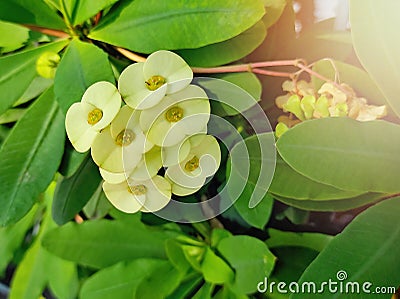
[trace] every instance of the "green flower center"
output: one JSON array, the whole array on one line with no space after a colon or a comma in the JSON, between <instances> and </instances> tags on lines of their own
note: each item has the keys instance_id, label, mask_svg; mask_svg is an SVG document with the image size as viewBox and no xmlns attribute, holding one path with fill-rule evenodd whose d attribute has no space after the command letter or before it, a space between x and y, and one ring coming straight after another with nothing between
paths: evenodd
<instances>
[{"instance_id":1,"label":"green flower center","mask_svg":"<svg viewBox=\"0 0 400 299\"><path fill-rule=\"evenodd\" d=\"M166 79L163 77L159 75L154 75L146 81L145 82L146 85L148 89L152 91L156 90L166 83Z\"/></svg>"},{"instance_id":2,"label":"green flower center","mask_svg":"<svg viewBox=\"0 0 400 299\"><path fill-rule=\"evenodd\" d=\"M88 117L87 120L88 124L93 125L97 123L102 119L103 115L103 113L101 109L96 108L94 109L88 113Z\"/></svg>"},{"instance_id":3,"label":"green flower center","mask_svg":"<svg viewBox=\"0 0 400 299\"><path fill-rule=\"evenodd\" d=\"M129 192L133 194L134 195L142 195L146 194L147 190L146 186L142 184L138 184L140 185L129 186L128 188Z\"/></svg>"},{"instance_id":4,"label":"green flower center","mask_svg":"<svg viewBox=\"0 0 400 299\"><path fill-rule=\"evenodd\" d=\"M176 122L180 121L183 117L183 109L179 107L173 107L169 109L168 109L166 113L165 112L165 116L167 120L167 121L172 122Z\"/></svg>"},{"instance_id":5,"label":"green flower center","mask_svg":"<svg viewBox=\"0 0 400 299\"><path fill-rule=\"evenodd\" d=\"M185 170L189 171L190 172L191 172L198 168L199 166L199 158L196 156L195 155L192 159L187 162L186 162L185 166Z\"/></svg>"},{"instance_id":6,"label":"green flower center","mask_svg":"<svg viewBox=\"0 0 400 299\"><path fill-rule=\"evenodd\" d=\"M117 145L122 146L126 146L132 143L136 136L134 132L132 130L128 129L124 129L118 134L115 141Z\"/></svg>"}]
</instances>

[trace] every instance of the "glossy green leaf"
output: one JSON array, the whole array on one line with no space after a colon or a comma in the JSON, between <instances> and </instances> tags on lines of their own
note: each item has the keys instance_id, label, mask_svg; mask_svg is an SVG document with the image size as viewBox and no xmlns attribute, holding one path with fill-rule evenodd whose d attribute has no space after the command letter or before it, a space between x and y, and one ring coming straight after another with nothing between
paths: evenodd
<instances>
[{"instance_id":1,"label":"glossy green leaf","mask_svg":"<svg viewBox=\"0 0 400 299\"><path fill-rule=\"evenodd\" d=\"M211 246L212 248L217 247L220 241L228 237L232 236L232 233L231 233L227 230L219 228L214 228L211 233Z\"/></svg>"},{"instance_id":2,"label":"glossy green leaf","mask_svg":"<svg viewBox=\"0 0 400 299\"><path fill-rule=\"evenodd\" d=\"M296 232L282 231L270 228L272 229L268 229L269 238L266 241L266 243L269 248L284 247L303 247L311 249L319 252L323 250L329 243L332 240L332 236L320 233Z\"/></svg>"},{"instance_id":3,"label":"glossy green leaf","mask_svg":"<svg viewBox=\"0 0 400 299\"><path fill-rule=\"evenodd\" d=\"M29 37L29 29L18 25L6 22L0 21L0 53L10 52L19 48L22 47Z\"/></svg>"},{"instance_id":4,"label":"glossy green leaf","mask_svg":"<svg viewBox=\"0 0 400 299\"><path fill-rule=\"evenodd\" d=\"M228 193L232 198L232 200L236 199L236 195L242 186L244 189L240 195L247 197L249 208L255 208L262 200L270 200L266 194L273 177L273 171L275 167L275 139L273 133L262 133L250 137L236 144L232 149L230 153L230 159L231 167L227 167L228 177L233 183L229 184Z\"/></svg>"},{"instance_id":5,"label":"glossy green leaf","mask_svg":"<svg viewBox=\"0 0 400 299\"><path fill-rule=\"evenodd\" d=\"M210 299L213 297L211 297L214 287L214 285L206 282L193 296L192 299Z\"/></svg>"},{"instance_id":6,"label":"glossy green leaf","mask_svg":"<svg viewBox=\"0 0 400 299\"><path fill-rule=\"evenodd\" d=\"M80 41L76 39L71 42L64 55L58 67L55 77L55 86L54 90L62 111L65 113L72 104L81 100L82 95L89 86L98 81L108 81L114 84L114 79L112 70L106 54L100 49L94 45Z\"/></svg>"},{"instance_id":7,"label":"glossy green leaf","mask_svg":"<svg viewBox=\"0 0 400 299\"><path fill-rule=\"evenodd\" d=\"M250 108L254 105L261 99L262 87L260 82L256 75L252 73L246 72L241 73L214 74L213 77L227 81L234 84L244 90L235 90L231 88L227 89L229 93L222 88L222 86L214 89L212 85L206 89L211 95L224 100L228 103L232 103L237 109L235 109L226 104L216 101L211 101L213 114L220 116L235 115L239 114L238 109L246 110ZM243 92L249 93L247 95ZM228 87L227 83L226 87Z\"/></svg>"},{"instance_id":8,"label":"glossy green leaf","mask_svg":"<svg viewBox=\"0 0 400 299\"><path fill-rule=\"evenodd\" d=\"M367 205L375 202L384 197L385 195L381 193L367 193L358 196L344 199L334 200L314 201L316 200L298 200L275 195L273 194L274 198L290 206L305 210L314 211L344 211L349 210Z\"/></svg>"},{"instance_id":9,"label":"glossy green leaf","mask_svg":"<svg viewBox=\"0 0 400 299\"><path fill-rule=\"evenodd\" d=\"M248 184L238 199L234 202L234 207L241 217L250 225L262 230L269 220L272 212L273 204L273 199L271 195L267 193L265 195L262 199L258 205L252 208L249 208L249 204L248 200L252 194L253 190Z\"/></svg>"},{"instance_id":10,"label":"glossy green leaf","mask_svg":"<svg viewBox=\"0 0 400 299\"><path fill-rule=\"evenodd\" d=\"M39 194L44 191L52 179L60 163L64 147L65 134L64 123L64 118L60 112L57 104L54 100L54 93L50 88L31 106L17 124L15 125L0 149L0 179L1 183L0 188L1 195L0 200L2 208L0 212L0 225L4 225L16 222L24 216L34 204Z\"/></svg>"},{"instance_id":11,"label":"glossy green leaf","mask_svg":"<svg viewBox=\"0 0 400 299\"><path fill-rule=\"evenodd\" d=\"M234 272L232 270L221 257L217 256L212 250L211 248L207 247L204 256L201 266L201 268L205 281L216 284L221 284L233 281L234 276Z\"/></svg>"},{"instance_id":12,"label":"glossy green leaf","mask_svg":"<svg viewBox=\"0 0 400 299\"><path fill-rule=\"evenodd\" d=\"M236 74L228 74L215 79L211 78L200 77L194 79L194 83L204 89L211 101L213 113L220 116L232 115L236 115L254 106L260 98L261 94L261 85L255 75L246 73L238 73Z\"/></svg>"},{"instance_id":13,"label":"glossy green leaf","mask_svg":"<svg viewBox=\"0 0 400 299\"><path fill-rule=\"evenodd\" d=\"M37 208L33 208L28 214L24 216L21 220L14 224L9 226L0 228L0 276L3 276L3 271L6 269L7 265L13 257L15 252L21 245L29 228L33 225L34 218L37 212Z\"/></svg>"},{"instance_id":14,"label":"glossy green leaf","mask_svg":"<svg viewBox=\"0 0 400 299\"><path fill-rule=\"evenodd\" d=\"M0 93L2 96L0 103L0 114L4 112L14 104L24 93L36 76L36 70L35 63L39 56L44 52L49 51L58 52L69 42L65 40L52 43L36 48L0 58Z\"/></svg>"},{"instance_id":15,"label":"glossy green leaf","mask_svg":"<svg viewBox=\"0 0 400 299\"><path fill-rule=\"evenodd\" d=\"M35 98L36 98L52 85L54 80L53 79L49 79L39 76L37 76L32 80L30 84L19 99L14 103L14 107L25 103Z\"/></svg>"},{"instance_id":16,"label":"glossy green leaf","mask_svg":"<svg viewBox=\"0 0 400 299\"><path fill-rule=\"evenodd\" d=\"M296 282L311 262L315 259L319 252L303 247L280 247L273 250L278 260L273 272L267 280L269 288L265 285L265 280L261 286L260 284L260 289L267 299L290 299L290 292L287 293L279 292L277 288L278 283L285 283L287 287L292 282Z\"/></svg>"},{"instance_id":17,"label":"glossy green leaf","mask_svg":"<svg viewBox=\"0 0 400 299\"><path fill-rule=\"evenodd\" d=\"M102 218L109 213L113 206L112 205L107 198L104 192L103 193L102 185L100 184L95 192L83 209L83 211L86 217L90 219L98 219Z\"/></svg>"},{"instance_id":18,"label":"glossy green leaf","mask_svg":"<svg viewBox=\"0 0 400 299\"><path fill-rule=\"evenodd\" d=\"M369 74L363 70L355 66L334 60L325 60L327 59L316 62L313 67L313 70L326 77L332 80L335 80L335 73L337 70L337 78L340 82L345 83L355 90L358 96L361 96L367 99L369 104L380 105L389 105L385 98L385 97ZM315 76L312 76L312 81L315 88L317 90L321 87L324 82Z\"/></svg>"},{"instance_id":19,"label":"glossy green leaf","mask_svg":"<svg viewBox=\"0 0 400 299\"><path fill-rule=\"evenodd\" d=\"M200 274L196 272L186 276L185 281L181 282L180 286L176 289L173 293L166 297L168 299L183 299L190 298L191 294L193 294L194 290L198 288L202 283L202 277Z\"/></svg>"},{"instance_id":20,"label":"glossy green leaf","mask_svg":"<svg viewBox=\"0 0 400 299\"><path fill-rule=\"evenodd\" d=\"M366 191L388 193L395 193L400 191L397 175L400 164L400 140L394 136L400 136L400 126L395 124L383 121L360 122L347 118L325 118L302 122L281 136L277 143L277 148L281 156L293 169L315 181L331 185L344 190Z\"/></svg>"},{"instance_id":21,"label":"glossy green leaf","mask_svg":"<svg viewBox=\"0 0 400 299\"><path fill-rule=\"evenodd\" d=\"M267 28L275 24L278 20L282 14L286 5L287 5L287 1L285 0L263 0L264 5L265 7L266 13L263 18L264 23Z\"/></svg>"},{"instance_id":22,"label":"glossy green leaf","mask_svg":"<svg viewBox=\"0 0 400 299\"><path fill-rule=\"evenodd\" d=\"M69 0L65 1L68 15L70 19L73 26L80 24L92 17L102 10L110 6L119 0Z\"/></svg>"},{"instance_id":23,"label":"glossy green leaf","mask_svg":"<svg viewBox=\"0 0 400 299\"><path fill-rule=\"evenodd\" d=\"M58 184L55 193L52 208L52 215L54 220L58 225L62 225L73 219L76 214L79 213L95 192L101 181L101 177L99 173L97 165L93 162L91 158L87 157L86 159L75 173L70 177L62 179Z\"/></svg>"},{"instance_id":24,"label":"glossy green leaf","mask_svg":"<svg viewBox=\"0 0 400 299\"><path fill-rule=\"evenodd\" d=\"M246 294L254 292L257 290L257 283L270 275L275 263L275 257L263 242L255 238L248 236L233 236L221 240L217 248L220 253L230 264L235 271L235 279L231 286L234 291L241 294Z\"/></svg>"},{"instance_id":25,"label":"glossy green leaf","mask_svg":"<svg viewBox=\"0 0 400 299\"><path fill-rule=\"evenodd\" d=\"M51 9L43 0L8 0L6 1L0 1L0 19L11 22L25 24L29 24L41 26L46 28L59 29L64 30L66 27L62 19L57 13L56 11Z\"/></svg>"},{"instance_id":26,"label":"glossy green leaf","mask_svg":"<svg viewBox=\"0 0 400 299\"><path fill-rule=\"evenodd\" d=\"M269 189L269 192L279 196L299 200L308 200L321 201L341 199L345 199L357 196L361 194L361 191L345 191L329 185L319 183L308 178L297 172L292 168L278 155L277 158L274 176Z\"/></svg>"},{"instance_id":27,"label":"glossy green leaf","mask_svg":"<svg viewBox=\"0 0 400 299\"><path fill-rule=\"evenodd\" d=\"M78 289L78 283L76 267L73 263L61 259L51 254L41 246L41 242L44 235L48 231L56 226L51 217L51 213L47 211L41 224L39 233L32 245L25 254L21 262L18 266L11 282L11 288L10 299L22 299L39 298L46 286L50 286L52 293L61 299L69 299L76 298L76 294ZM54 190L54 184L52 184L45 193L44 200L49 207Z\"/></svg>"},{"instance_id":28,"label":"glossy green leaf","mask_svg":"<svg viewBox=\"0 0 400 299\"><path fill-rule=\"evenodd\" d=\"M264 15L264 8L260 0L228 0L223 2L216 0L210 0L202 2L189 2L181 0L160 1L154 0L135 0L122 9L119 15L112 15L91 32L88 37L143 53L150 53L160 49L167 49L172 50L176 49L197 48L229 39L241 33L255 24ZM213 27L217 30L209 30Z\"/></svg>"},{"instance_id":29,"label":"glossy green leaf","mask_svg":"<svg viewBox=\"0 0 400 299\"><path fill-rule=\"evenodd\" d=\"M179 272L172 264L168 263L164 263L155 269L146 277L142 280L136 290L134 298L141 299L163 299L173 292L174 289L178 287L183 277L183 273Z\"/></svg>"},{"instance_id":30,"label":"glossy green leaf","mask_svg":"<svg viewBox=\"0 0 400 299\"><path fill-rule=\"evenodd\" d=\"M240 59L252 52L262 43L266 36L266 31L264 23L260 21L251 28L228 40L194 49L177 50L176 53L180 55L190 66L201 67L209 67L227 64Z\"/></svg>"},{"instance_id":31,"label":"glossy green leaf","mask_svg":"<svg viewBox=\"0 0 400 299\"><path fill-rule=\"evenodd\" d=\"M166 253L170 261L174 266L176 269L184 273L186 273L191 267L191 265L185 257L184 252L182 248L182 244L178 241L174 239L170 239L166 241L165 245L166 249Z\"/></svg>"},{"instance_id":32,"label":"glossy green leaf","mask_svg":"<svg viewBox=\"0 0 400 299\"><path fill-rule=\"evenodd\" d=\"M350 19L353 42L356 53L362 64L380 88L396 114L400 117L400 103L398 96L400 91L398 83L400 79L400 75L399 71L400 65L400 57L398 54L400 50L400 40L396 37L398 33L397 29L400 25L400 21L397 12L400 8L400 3L397 1L386 2L369 0L363 1L350 0Z\"/></svg>"},{"instance_id":33,"label":"glossy green leaf","mask_svg":"<svg viewBox=\"0 0 400 299\"><path fill-rule=\"evenodd\" d=\"M135 293L137 288L142 281L151 274L154 270L167 263L165 260L140 258L132 261L119 263L99 271L86 280L82 287L80 294L80 299L101 299L124 298L133 298L133 294Z\"/></svg>"},{"instance_id":34,"label":"glossy green leaf","mask_svg":"<svg viewBox=\"0 0 400 299\"><path fill-rule=\"evenodd\" d=\"M213 298L214 299L249 299L249 296L243 294L239 294L232 291L229 287L230 286L223 286L223 288L218 291Z\"/></svg>"},{"instance_id":35,"label":"glossy green leaf","mask_svg":"<svg viewBox=\"0 0 400 299\"><path fill-rule=\"evenodd\" d=\"M164 241L175 235L171 232L160 231L150 228L144 225L137 220L131 223L119 221L101 220L85 221L83 224L69 223L63 226L53 230L46 235L43 241L43 246L51 252L65 259L75 261L80 264L97 268L101 268L109 266L118 262L138 258L166 258L164 246Z\"/></svg>"},{"instance_id":36,"label":"glossy green leaf","mask_svg":"<svg viewBox=\"0 0 400 299\"><path fill-rule=\"evenodd\" d=\"M392 199L386 200L376 205L371 207L358 216L345 228L343 232L335 237L306 270L298 282L311 281L319 285L323 282L327 282L330 279L337 282L341 281L345 284L348 282L359 282L362 296L372 296L362 292L362 283L369 282L373 285L369 288L372 293L375 287L390 286L397 288L400 283L400 257L397 253L400 245L400 198L398 197ZM313 298L361 298L359 294L331 293L325 287L325 292L321 294L313 294ZM294 294L291 298L309 298L309 294ZM390 298L391 294L385 294L381 296L375 293L372 298ZM347 278L339 280L337 277L340 273Z\"/></svg>"},{"instance_id":37,"label":"glossy green leaf","mask_svg":"<svg viewBox=\"0 0 400 299\"><path fill-rule=\"evenodd\" d=\"M13 108L6 111L6 112L0 115L0 124L3 124L15 122L19 120L24 114L26 111L26 109L20 108Z\"/></svg>"},{"instance_id":38,"label":"glossy green leaf","mask_svg":"<svg viewBox=\"0 0 400 299\"><path fill-rule=\"evenodd\" d=\"M88 157L88 153L80 153L75 150L70 143L71 142L67 142L65 146L65 149L63 157L60 165L59 172L65 177L70 177L74 175L79 168L84 162L87 157Z\"/></svg>"}]
</instances>

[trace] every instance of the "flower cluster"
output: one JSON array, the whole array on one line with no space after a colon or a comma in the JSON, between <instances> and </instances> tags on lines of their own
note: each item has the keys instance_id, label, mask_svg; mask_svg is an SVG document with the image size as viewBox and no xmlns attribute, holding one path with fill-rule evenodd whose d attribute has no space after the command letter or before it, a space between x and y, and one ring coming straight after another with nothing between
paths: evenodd
<instances>
[{"instance_id":1,"label":"flower cluster","mask_svg":"<svg viewBox=\"0 0 400 299\"><path fill-rule=\"evenodd\" d=\"M192 70L180 56L168 51L159 51L150 55L146 61L130 65L122 72L118 81L118 88L108 82L101 81L90 86L84 94L80 102L72 104L67 113L65 124L68 137L77 152L87 152L90 148L93 161L99 166L100 173L104 180L103 189L110 202L118 209L128 213L158 211L167 205L172 195L185 196L196 192L204 185L208 177L214 175L219 166L221 157L219 145L215 138L207 134L207 126L210 116L210 104L206 92L199 87L191 84L193 76Z\"/></svg>"},{"instance_id":2,"label":"flower cluster","mask_svg":"<svg viewBox=\"0 0 400 299\"><path fill-rule=\"evenodd\" d=\"M316 93L311 82L301 80L297 82L286 81L282 84L282 88L287 94L277 97L275 101L277 107L288 113L280 116L278 119L278 124L276 128L276 134L278 138L286 131L298 123L305 120L319 118L345 116L361 121L368 121L377 119L386 116L386 106L380 106L368 105L366 98L357 97L353 89L349 86L345 84L339 84L340 88L335 84L328 82L323 84Z\"/></svg>"}]
</instances>

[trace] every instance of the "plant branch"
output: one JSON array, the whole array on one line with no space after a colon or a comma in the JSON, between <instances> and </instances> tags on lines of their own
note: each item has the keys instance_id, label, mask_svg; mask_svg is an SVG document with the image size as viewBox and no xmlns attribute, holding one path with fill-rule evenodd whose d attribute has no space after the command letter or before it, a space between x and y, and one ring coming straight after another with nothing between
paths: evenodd
<instances>
[{"instance_id":1,"label":"plant branch","mask_svg":"<svg viewBox=\"0 0 400 299\"><path fill-rule=\"evenodd\" d=\"M34 31L40 32L44 34L62 38L66 38L71 36L67 33L63 31L52 29L42 27L34 25L25 24L21 24L24 26Z\"/></svg>"},{"instance_id":2,"label":"plant branch","mask_svg":"<svg viewBox=\"0 0 400 299\"><path fill-rule=\"evenodd\" d=\"M127 58L133 61L138 62L142 62L146 61L146 58L132 52L122 48L118 47L114 47L117 51Z\"/></svg>"}]
</instances>

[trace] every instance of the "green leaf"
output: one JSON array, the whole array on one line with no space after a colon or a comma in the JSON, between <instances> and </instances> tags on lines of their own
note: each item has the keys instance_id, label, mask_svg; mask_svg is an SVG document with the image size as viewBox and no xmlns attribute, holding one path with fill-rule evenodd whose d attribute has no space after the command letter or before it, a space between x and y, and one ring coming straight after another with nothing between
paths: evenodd
<instances>
[{"instance_id":1,"label":"green leaf","mask_svg":"<svg viewBox=\"0 0 400 299\"><path fill-rule=\"evenodd\" d=\"M2 95L2 99L0 102L0 114L4 112L14 104L24 93L36 76L36 69L35 65L36 61L41 54L47 51L59 52L68 42L67 40L64 40L52 43L36 48L0 58L0 94Z\"/></svg>"},{"instance_id":2,"label":"green leaf","mask_svg":"<svg viewBox=\"0 0 400 299\"><path fill-rule=\"evenodd\" d=\"M51 9L43 0L9 0L5 1L0 1L0 19L11 22L25 24L29 24L41 26L47 28L58 29L62 30L66 28L62 18L58 15L56 11Z\"/></svg>"},{"instance_id":3,"label":"green leaf","mask_svg":"<svg viewBox=\"0 0 400 299\"><path fill-rule=\"evenodd\" d=\"M268 28L275 24L279 19L282 14L287 3L287 1L285 0L263 0L266 11L266 13L263 18L263 21L266 27Z\"/></svg>"},{"instance_id":4,"label":"green leaf","mask_svg":"<svg viewBox=\"0 0 400 299\"><path fill-rule=\"evenodd\" d=\"M286 299L290 298L290 293L280 293L277 288L277 286L280 282L284 282L287 286L292 282L296 282L311 262L315 259L319 252L303 247L279 247L274 250L274 254L276 255L278 261L271 276L267 278L267 282L270 287L267 291L266 289L265 280L262 286L261 284L259 289L263 292L265 287L265 296L269 299ZM271 284L275 283L275 285Z\"/></svg>"},{"instance_id":5,"label":"green leaf","mask_svg":"<svg viewBox=\"0 0 400 299\"><path fill-rule=\"evenodd\" d=\"M119 0L68 0L70 1L65 1L66 3L67 12L71 20L73 26L81 24L85 21L92 17L102 10L110 6Z\"/></svg>"},{"instance_id":6,"label":"green leaf","mask_svg":"<svg viewBox=\"0 0 400 299\"><path fill-rule=\"evenodd\" d=\"M18 266L12 280L11 287L10 299L22 299L39 298L46 286L50 286L52 293L61 299L71 299L76 298L76 294L78 289L78 282L76 269L75 265L57 257L44 250L41 244L42 238L46 232L56 226L52 221L50 212L46 212L43 221L40 226L40 230L38 235L32 245L25 254L21 262ZM54 189L54 184L51 184L45 194L45 202L50 205Z\"/></svg>"},{"instance_id":7,"label":"green leaf","mask_svg":"<svg viewBox=\"0 0 400 299\"><path fill-rule=\"evenodd\" d=\"M52 89L49 89L31 106L17 124L15 125L0 149L0 182L1 180L0 191L1 195L0 200L2 208L0 212L0 225L4 225L14 223L23 217L33 205L40 193L43 192L51 181L60 163L64 147L65 134L64 123L64 118L60 112L57 104L54 100L54 95Z\"/></svg>"},{"instance_id":8,"label":"green leaf","mask_svg":"<svg viewBox=\"0 0 400 299\"><path fill-rule=\"evenodd\" d=\"M88 219L98 219L102 218L109 213L109 212L112 208L112 205L108 200L103 191L101 183L95 192L83 209L83 211L85 215Z\"/></svg>"},{"instance_id":9,"label":"green leaf","mask_svg":"<svg viewBox=\"0 0 400 299\"><path fill-rule=\"evenodd\" d=\"M86 43L75 39L70 44L60 62L54 79L55 85L54 90L62 111L65 113L72 104L81 100L83 94L89 86L98 81L107 81L114 83L114 78L112 70L106 54L100 49L92 44Z\"/></svg>"},{"instance_id":10,"label":"green leaf","mask_svg":"<svg viewBox=\"0 0 400 299\"><path fill-rule=\"evenodd\" d=\"M396 114L400 117L400 103L398 96L400 91L398 83L400 79L400 75L399 71L400 65L400 58L398 54L400 50L400 40L395 38L398 34L397 29L400 25L400 20L396 12L400 9L400 3L396 1L387 2L368 0L362 2L350 0L350 15L351 29L354 47L357 55L363 66L375 81L380 88Z\"/></svg>"},{"instance_id":11,"label":"green leaf","mask_svg":"<svg viewBox=\"0 0 400 299\"><path fill-rule=\"evenodd\" d=\"M242 294L246 294L254 292L257 290L257 283L270 275L275 263L275 257L263 242L255 238L248 236L234 236L223 239L219 244L217 249L221 254L230 264L235 270L236 276L231 288L236 292Z\"/></svg>"},{"instance_id":12,"label":"green leaf","mask_svg":"<svg viewBox=\"0 0 400 299\"><path fill-rule=\"evenodd\" d=\"M180 286L176 289L173 293L166 297L168 299L183 299L190 298L191 294L193 294L193 291L199 287L202 283L202 276L198 273L197 272L190 275L186 276L185 280L181 282Z\"/></svg>"},{"instance_id":13,"label":"green leaf","mask_svg":"<svg viewBox=\"0 0 400 299\"><path fill-rule=\"evenodd\" d=\"M322 201L308 200L298 200L275 195L274 194L274 198L290 206L297 207L295 208L311 211L344 211L349 210L367 205L375 202L385 196L385 194L379 193L367 193L355 197L343 199L335 200L326 200Z\"/></svg>"},{"instance_id":14,"label":"green leaf","mask_svg":"<svg viewBox=\"0 0 400 299\"><path fill-rule=\"evenodd\" d=\"M206 282L194 295L192 298L193 299L210 299L213 297L211 297L214 287L214 285Z\"/></svg>"},{"instance_id":15,"label":"green leaf","mask_svg":"<svg viewBox=\"0 0 400 299\"><path fill-rule=\"evenodd\" d=\"M360 122L347 118L325 118L302 122L281 136L277 143L277 148L281 156L293 169L315 181L331 185L344 190L366 191L388 193L395 193L400 191L397 175L400 164L399 150L400 146L400 139L396 138L400 133L400 126L395 124L383 121Z\"/></svg>"},{"instance_id":16,"label":"green leaf","mask_svg":"<svg viewBox=\"0 0 400 299\"><path fill-rule=\"evenodd\" d=\"M28 214L24 216L21 220L14 224L7 227L0 227L0 277L3 277L3 272L14 255L14 253L21 245L27 232L32 225L37 211L34 207Z\"/></svg>"},{"instance_id":17,"label":"green leaf","mask_svg":"<svg viewBox=\"0 0 400 299\"><path fill-rule=\"evenodd\" d=\"M186 273L191 267L191 265L185 257L184 252L182 248L182 244L178 241L174 239L170 239L166 241L165 245L166 249L166 253L170 261L174 266L176 269L184 273Z\"/></svg>"},{"instance_id":18,"label":"green leaf","mask_svg":"<svg viewBox=\"0 0 400 299\"><path fill-rule=\"evenodd\" d=\"M0 53L4 53L13 51L23 46L25 42L29 39L29 29L18 25L6 22L0 21L0 33L1 31L0 40Z\"/></svg>"},{"instance_id":19,"label":"green leaf","mask_svg":"<svg viewBox=\"0 0 400 299\"><path fill-rule=\"evenodd\" d=\"M345 284L349 282L359 282L362 296L371 296L362 292L362 284L369 281L372 285L371 292L378 286L392 286L396 288L400 285L400 257L397 253L400 245L400 219L398 216L400 212L400 198L398 197L392 199L386 200L376 205L371 207L358 216L345 228L343 232L335 237L306 270L300 279L299 284L305 281L314 282L318 285L329 280L339 281L336 276L339 275L340 271L345 271L347 278L341 281ZM313 298L361 298L359 294L355 295L343 293L330 293L326 287L325 292L320 294L313 294ZM293 294L292 298L309 298L309 294ZM390 298L390 294L385 294L381 296L375 293L372 298Z\"/></svg>"},{"instance_id":20,"label":"green leaf","mask_svg":"<svg viewBox=\"0 0 400 299\"><path fill-rule=\"evenodd\" d=\"M264 15L264 8L260 0L227 0L223 2L216 0L210 0L202 2L189 2L181 0L160 1L154 0L135 0L119 11L108 18L90 33L88 37L143 53L151 53L157 50L164 49L170 50L202 47L207 45L224 41L238 35L255 24ZM213 27L217 30L209 30Z\"/></svg>"},{"instance_id":21,"label":"green leaf","mask_svg":"<svg viewBox=\"0 0 400 299\"><path fill-rule=\"evenodd\" d=\"M10 109L8 110L4 113L0 115L0 124L10 123L18 121L24 114L26 111L26 109L22 108L13 108L15 109Z\"/></svg>"},{"instance_id":22,"label":"green leaf","mask_svg":"<svg viewBox=\"0 0 400 299\"><path fill-rule=\"evenodd\" d=\"M164 263L155 269L147 276L143 279L136 290L134 298L141 299L163 299L173 292L175 288L179 286L180 282L183 277L183 273L177 271L173 265L169 263Z\"/></svg>"},{"instance_id":23,"label":"green leaf","mask_svg":"<svg viewBox=\"0 0 400 299\"><path fill-rule=\"evenodd\" d=\"M273 171L275 167L275 139L273 133L270 132L254 135L236 144L232 149L230 155L230 159L231 167L227 167L227 176L231 182L226 185L228 194L234 201L237 197L239 191L241 196L245 196L249 200L248 207L253 208L262 201L267 200L266 194L273 176ZM244 190L240 191L243 186ZM248 195L251 191L251 196Z\"/></svg>"},{"instance_id":24,"label":"green leaf","mask_svg":"<svg viewBox=\"0 0 400 299\"><path fill-rule=\"evenodd\" d=\"M321 201L341 199L345 199L359 195L363 192L357 191L347 191L339 189L329 185L319 183L308 178L297 172L292 168L278 155L277 158L274 176L270 186L269 191L275 195L282 197L299 200L308 200Z\"/></svg>"},{"instance_id":25,"label":"green leaf","mask_svg":"<svg viewBox=\"0 0 400 299\"><path fill-rule=\"evenodd\" d=\"M87 157L74 175L68 178L64 178L57 184L57 188L55 192L52 210L52 215L54 220L58 225L62 225L73 219L76 214L79 213L95 192L101 181L101 177L99 173L97 165L92 161L91 157Z\"/></svg>"},{"instance_id":26,"label":"green leaf","mask_svg":"<svg viewBox=\"0 0 400 299\"><path fill-rule=\"evenodd\" d=\"M140 283L154 271L154 270L167 263L165 260L140 258L132 261L119 263L99 271L86 280L82 287L80 294L80 299L100 299L123 298L134 298L132 297Z\"/></svg>"},{"instance_id":27,"label":"green leaf","mask_svg":"<svg viewBox=\"0 0 400 299\"><path fill-rule=\"evenodd\" d=\"M270 228L272 229L268 229L269 238L266 241L266 243L269 248L284 247L303 247L311 249L320 252L328 245L332 238L332 236L320 233L314 233L300 232L298 233L294 232L282 231Z\"/></svg>"},{"instance_id":28,"label":"green leaf","mask_svg":"<svg viewBox=\"0 0 400 299\"><path fill-rule=\"evenodd\" d=\"M316 62L313 67L313 70L322 75L334 81L335 79L335 69L337 72L337 78L343 83L347 84L356 91L357 95L366 98L369 104L380 105L389 105L381 91L368 73L358 67L335 60L328 60L324 59ZM315 89L318 90L325 82L314 76L312 76L312 81Z\"/></svg>"},{"instance_id":29,"label":"green leaf","mask_svg":"<svg viewBox=\"0 0 400 299\"><path fill-rule=\"evenodd\" d=\"M201 264L201 268L205 281L216 284L223 284L232 281L234 277L234 273L231 268L227 265L225 261L215 254L211 249L212 248L207 247L204 256L203 260Z\"/></svg>"},{"instance_id":30,"label":"green leaf","mask_svg":"<svg viewBox=\"0 0 400 299\"><path fill-rule=\"evenodd\" d=\"M51 252L65 259L75 261L80 264L90 266L96 268L103 268L114 264L118 262L138 258L166 258L164 246L164 241L174 236L173 233L150 228L144 225L137 220L131 223L119 221L101 220L94 220L92 221L86 221L82 224L70 223L53 230L46 235L43 241L43 246Z\"/></svg>"},{"instance_id":31,"label":"green leaf","mask_svg":"<svg viewBox=\"0 0 400 299\"><path fill-rule=\"evenodd\" d=\"M209 67L227 64L240 59L252 52L262 43L266 36L266 30L263 22L260 21L249 29L234 37L225 41L193 49L189 49L177 50L176 53L180 55L190 66L203 67Z\"/></svg>"},{"instance_id":32,"label":"green leaf","mask_svg":"<svg viewBox=\"0 0 400 299\"><path fill-rule=\"evenodd\" d=\"M80 153L76 151L70 143L71 142L67 142L65 146L65 149L63 157L60 166L59 171L63 176L68 178L69 177L73 176L79 168L84 162L85 160L88 155L88 153Z\"/></svg>"},{"instance_id":33,"label":"green leaf","mask_svg":"<svg viewBox=\"0 0 400 299\"><path fill-rule=\"evenodd\" d=\"M54 80L52 79L45 78L40 76L37 76L32 80L30 84L19 99L15 102L13 106L15 107L19 105L23 104L37 97L41 94L48 88L52 85Z\"/></svg>"},{"instance_id":34,"label":"green leaf","mask_svg":"<svg viewBox=\"0 0 400 299\"><path fill-rule=\"evenodd\" d=\"M207 78L203 77L195 78L193 82L205 90L208 96L211 100L213 113L220 116L236 115L254 106L260 98L261 92L261 85L254 74L242 73L232 74L223 76L220 78ZM245 88L244 88L247 84L249 85Z\"/></svg>"},{"instance_id":35,"label":"green leaf","mask_svg":"<svg viewBox=\"0 0 400 299\"><path fill-rule=\"evenodd\" d=\"M271 195L267 193L265 195L262 199L258 205L252 208L249 208L249 204L248 200L252 194L253 190L248 184L238 199L234 202L234 207L241 217L249 224L262 230L269 220L272 212L273 204L273 199Z\"/></svg>"}]
</instances>

